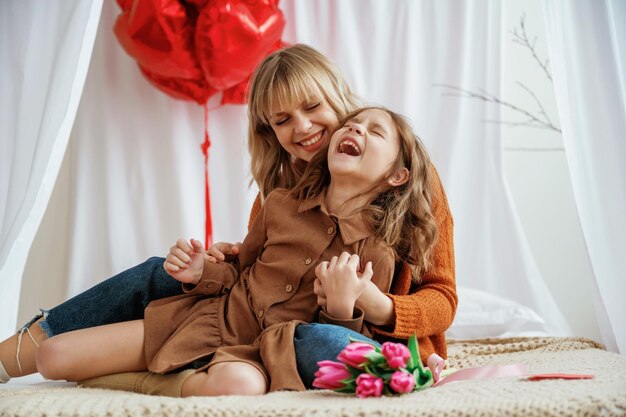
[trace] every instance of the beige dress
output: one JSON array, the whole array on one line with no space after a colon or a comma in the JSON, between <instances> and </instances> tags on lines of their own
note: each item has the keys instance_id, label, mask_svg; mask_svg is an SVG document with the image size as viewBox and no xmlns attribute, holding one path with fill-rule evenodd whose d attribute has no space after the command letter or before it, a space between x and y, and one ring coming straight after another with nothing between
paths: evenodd
<instances>
[{"instance_id":1,"label":"beige dress","mask_svg":"<svg viewBox=\"0 0 626 417\"><path fill-rule=\"evenodd\" d=\"M271 391L286 389L303 389L296 367L292 333L298 323L319 321L347 326L354 330L368 334L361 311L353 320L336 320L320 312L313 289L315 266L344 251L359 254L362 268L370 260L374 266L373 282L384 292L388 292L393 276L395 264L393 251L385 242L375 236L359 213L343 218L328 214L324 204L324 192L314 199L300 202L289 195L287 190L275 190L269 195L243 243L237 261L214 264L206 261L202 278L195 287L184 286L185 294L155 301L149 304L145 313L145 346L146 360L150 371L163 373L183 367L198 359L209 362L204 368L223 361L243 361L253 364L269 379Z\"/></svg>"}]
</instances>

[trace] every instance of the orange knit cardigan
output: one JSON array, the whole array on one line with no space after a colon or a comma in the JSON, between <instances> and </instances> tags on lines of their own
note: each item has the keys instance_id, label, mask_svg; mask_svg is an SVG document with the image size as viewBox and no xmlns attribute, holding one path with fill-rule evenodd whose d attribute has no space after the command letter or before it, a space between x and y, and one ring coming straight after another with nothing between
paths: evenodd
<instances>
[{"instance_id":1,"label":"orange knit cardigan","mask_svg":"<svg viewBox=\"0 0 626 417\"><path fill-rule=\"evenodd\" d=\"M381 342L388 341L405 341L413 334L417 335L421 359L424 363L431 353L437 353L443 357L448 357L444 332L450 327L455 315L458 300L456 292L453 238L453 220L442 184L436 169L432 166L432 211L438 227L438 239L434 248L429 269L423 273L419 284L412 283L410 270L405 263L397 268L390 292L386 294L393 300L395 316L394 324L385 327L369 326L375 339ZM249 228L261 207L260 196L257 196L250 213Z\"/></svg>"}]
</instances>

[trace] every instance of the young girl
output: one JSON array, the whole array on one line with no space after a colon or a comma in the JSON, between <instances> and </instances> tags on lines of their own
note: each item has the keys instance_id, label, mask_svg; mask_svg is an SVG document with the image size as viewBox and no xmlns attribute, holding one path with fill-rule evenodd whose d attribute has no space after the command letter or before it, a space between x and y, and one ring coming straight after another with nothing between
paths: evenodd
<instances>
[{"instance_id":1,"label":"young girl","mask_svg":"<svg viewBox=\"0 0 626 417\"><path fill-rule=\"evenodd\" d=\"M276 187L293 188L303 169L321 145L328 142L329 134L337 124L337 119L356 107L359 101L352 93L337 69L324 55L305 45L295 45L276 52L264 60L255 73L251 86L249 105L249 143L251 154L253 176L264 198ZM374 285L368 285L357 301L357 305L364 311L376 340L404 339L414 333L418 336L423 359L434 351L445 357L446 351L444 332L452 322L457 303L454 279L454 257L452 237L452 220L443 188L435 170L431 167L432 195L432 211L439 229L439 237L433 249L431 266L421 273L419 284L414 280L406 263L398 267L390 292L385 294ZM39 343L49 337L78 329L143 318L146 306L150 301L182 293L180 284L163 269L164 259L156 257L113 277L37 317L25 325L19 333L0 343L0 380L3 380L2 363L6 368L4 379L36 372L35 355ZM294 343L298 368L306 387L311 387L318 360L333 359L346 344L348 331L339 326L321 324L297 325ZM127 384L132 387L142 386L136 381L148 379L147 375L139 374ZM251 223L260 210L262 197L257 199L251 213ZM323 305L326 293L320 285L314 286ZM211 253L221 257L221 252L212 247Z\"/></svg>"},{"instance_id":2,"label":"young girl","mask_svg":"<svg viewBox=\"0 0 626 417\"><path fill-rule=\"evenodd\" d=\"M148 369L153 372L166 373L200 361L199 369L210 371L195 373L183 383L180 395L215 395L216 387L210 369L218 364L237 363L246 377L240 383L240 393L263 393L269 390L304 389L297 376L292 340L296 320L308 322L318 320L343 325L370 336L363 312L355 303L370 281L382 291L389 291L396 262L407 262L417 274L427 266L436 236L436 226L430 210L430 164L426 152L404 119L389 110L371 107L352 112L332 136L328 148L312 161L294 190L276 189L270 193L241 247L236 262L205 262L201 242L191 240L193 251L182 241L172 248L164 266L183 285L187 294L155 301L148 305L144 319L66 333L43 342L37 354L38 369L46 378L78 380L110 373ZM326 292L325 309L320 312L313 288L316 274Z\"/></svg>"}]
</instances>

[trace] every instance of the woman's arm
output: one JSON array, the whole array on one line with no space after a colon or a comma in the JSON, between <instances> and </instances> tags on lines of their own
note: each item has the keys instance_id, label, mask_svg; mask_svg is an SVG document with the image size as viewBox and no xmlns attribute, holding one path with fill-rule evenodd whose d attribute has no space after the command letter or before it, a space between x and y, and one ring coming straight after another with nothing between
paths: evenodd
<instances>
[{"instance_id":1,"label":"woman's arm","mask_svg":"<svg viewBox=\"0 0 626 417\"><path fill-rule=\"evenodd\" d=\"M423 273L419 284L411 283L410 271L407 265L403 265L397 273L390 294L384 294L375 288L369 288L357 302L357 306L361 307L365 312L366 320L377 326L372 327L373 333L396 338L405 339L414 334L421 337L443 333L453 322L458 300L456 292L453 235L453 221L443 187L435 169L433 167L433 214L438 225L438 240L433 250L430 267ZM390 313L388 299L393 303L393 309Z\"/></svg>"},{"instance_id":2,"label":"woman's arm","mask_svg":"<svg viewBox=\"0 0 626 417\"><path fill-rule=\"evenodd\" d=\"M365 315L365 320L370 323L379 326L387 326L393 324L395 317L395 310L393 301L388 295L384 293L374 284L370 281L366 288L356 302L356 306L363 310Z\"/></svg>"}]
</instances>

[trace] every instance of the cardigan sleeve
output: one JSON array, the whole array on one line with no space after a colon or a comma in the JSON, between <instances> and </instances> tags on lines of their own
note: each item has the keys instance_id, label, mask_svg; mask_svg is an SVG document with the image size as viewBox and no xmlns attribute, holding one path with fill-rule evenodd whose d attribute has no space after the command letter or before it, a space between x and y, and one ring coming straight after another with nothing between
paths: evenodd
<instances>
[{"instance_id":1,"label":"cardigan sleeve","mask_svg":"<svg viewBox=\"0 0 626 417\"><path fill-rule=\"evenodd\" d=\"M425 337L444 333L451 325L455 315L458 300L456 292L454 251L453 240L453 220L441 181L434 167L432 167L433 179L433 215L438 226L438 239L433 250L430 267L422 274L420 283L411 283L411 271L405 263L398 272L391 291L388 295L394 303L395 322L391 325L382 327L372 326L372 333L404 340L414 334L418 337Z\"/></svg>"}]
</instances>

